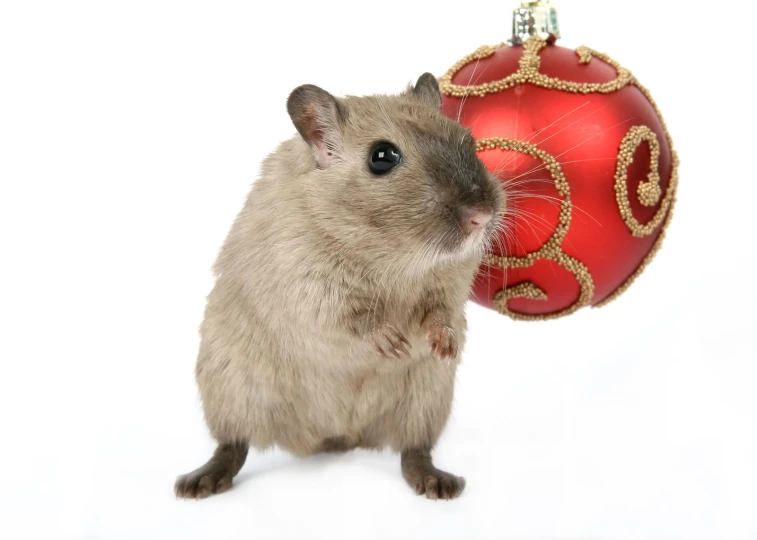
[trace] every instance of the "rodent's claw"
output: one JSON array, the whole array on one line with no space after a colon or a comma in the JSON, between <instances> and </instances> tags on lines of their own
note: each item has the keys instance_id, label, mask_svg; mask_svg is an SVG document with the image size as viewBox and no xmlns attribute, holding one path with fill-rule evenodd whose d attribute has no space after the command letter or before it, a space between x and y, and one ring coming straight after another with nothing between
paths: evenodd
<instances>
[{"instance_id":1,"label":"rodent's claw","mask_svg":"<svg viewBox=\"0 0 757 540\"><path fill-rule=\"evenodd\" d=\"M371 338L379 353L386 357L393 356L399 359L403 356L409 356L411 345L398 329L389 323L384 322L377 326L371 333Z\"/></svg>"},{"instance_id":2,"label":"rodent's claw","mask_svg":"<svg viewBox=\"0 0 757 540\"><path fill-rule=\"evenodd\" d=\"M427 337L432 353L437 359L444 360L450 360L457 358L458 350L457 339L454 330L447 326L432 326L427 333Z\"/></svg>"}]
</instances>

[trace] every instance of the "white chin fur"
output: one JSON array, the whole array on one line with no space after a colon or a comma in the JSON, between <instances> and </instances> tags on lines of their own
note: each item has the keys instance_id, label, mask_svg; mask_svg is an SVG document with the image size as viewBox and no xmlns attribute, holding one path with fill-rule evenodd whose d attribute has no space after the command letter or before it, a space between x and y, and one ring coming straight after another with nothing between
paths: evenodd
<instances>
[{"instance_id":1,"label":"white chin fur","mask_svg":"<svg viewBox=\"0 0 757 540\"><path fill-rule=\"evenodd\" d=\"M429 271L435 266L439 264L465 260L475 255L479 255L483 254L485 243L485 234L482 230L481 232L468 236L461 244L458 248L452 251L435 251L421 258L416 257L408 267L408 275L415 276L421 275Z\"/></svg>"},{"instance_id":2,"label":"white chin fur","mask_svg":"<svg viewBox=\"0 0 757 540\"><path fill-rule=\"evenodd\" d=\"M480 254L484 251L485 235L484 230L468 236L463 243L459 251L460 259L465 259L475 254Z\"/></svg>"}]
</instances>

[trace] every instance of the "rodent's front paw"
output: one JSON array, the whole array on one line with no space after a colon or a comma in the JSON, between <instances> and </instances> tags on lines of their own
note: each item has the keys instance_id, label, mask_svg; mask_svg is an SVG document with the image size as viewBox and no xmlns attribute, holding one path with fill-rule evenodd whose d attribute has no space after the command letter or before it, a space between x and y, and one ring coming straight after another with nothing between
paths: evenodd
<instances>
[{"instance_id":1,"label":"rodent's front paw","mask_svg":"<svg viewBox=\"0 0 757 540\"><path fill-rule=\"evenodd\" d=\"M454 330L448 326L442 325L432 325L427 332L427 339L430 346L432 354L438 359L453 359L457 358L458 348L456 335Z\"/></svg>"},{"instance_id":2,"label":"rodent's front paw","mask_svg":"<svg viewBox=\"0 0 757 540\"><path fill-rule=\"evenodd\" d=\"M404 356L409 356L411 345L400 331L396 327L386 322L377 325L370 331L369 336L370 341L375 345L377 349L382 355L387 357L391 355L397 358Z\"/></svg>"}]
</instances>

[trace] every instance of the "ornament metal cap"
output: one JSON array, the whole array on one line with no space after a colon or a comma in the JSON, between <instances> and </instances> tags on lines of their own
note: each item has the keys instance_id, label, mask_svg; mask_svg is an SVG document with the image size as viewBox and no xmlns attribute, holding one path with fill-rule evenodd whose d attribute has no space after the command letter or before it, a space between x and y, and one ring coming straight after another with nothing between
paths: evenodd
<instances>
[{"instance_id":1,"label":"ornament metal cap","mask_svg":"<svg viewBox=\"0 0 757 540\"><path fill-rule=\"evenodd\" d=\"M550 43L560 38L560 34L556 9L549 4L549 0L522 0L520 7L513 10L513 24L512 37L510 41L512 45L522 45L528 38L535 36L543 39Z\"/></svg>"}]
</instances>

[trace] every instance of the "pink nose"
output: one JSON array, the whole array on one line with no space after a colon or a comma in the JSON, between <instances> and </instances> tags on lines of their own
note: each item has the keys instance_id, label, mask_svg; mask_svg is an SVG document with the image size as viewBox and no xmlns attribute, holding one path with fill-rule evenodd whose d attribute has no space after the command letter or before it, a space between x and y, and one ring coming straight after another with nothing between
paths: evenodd
<instances>
[{"instance_id":1,"label":"pink nose","mask_svg":"<svg viewBox=\"0 0 757 540\"><path fill-rule=\"evenodd\" d=\"M463 231L467 234L471 234L477 231L484 229L491 220L493 216L491 211L464 205L460 205L455 208L454 214Z\"/></svg>"}]
</instances>

